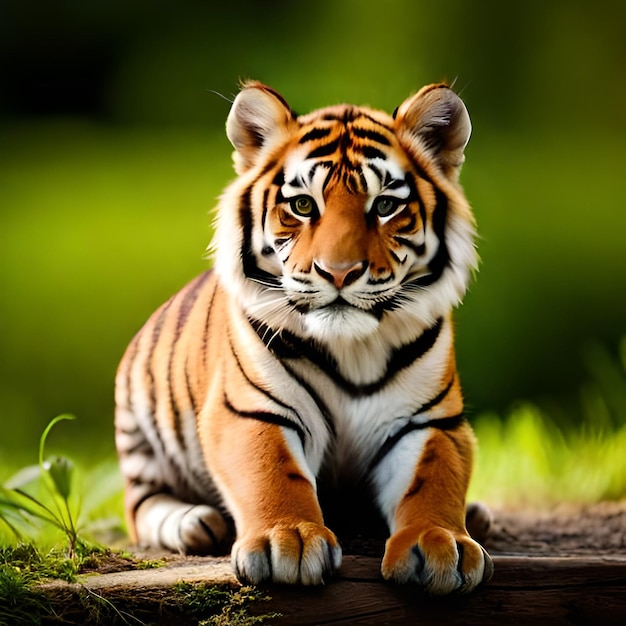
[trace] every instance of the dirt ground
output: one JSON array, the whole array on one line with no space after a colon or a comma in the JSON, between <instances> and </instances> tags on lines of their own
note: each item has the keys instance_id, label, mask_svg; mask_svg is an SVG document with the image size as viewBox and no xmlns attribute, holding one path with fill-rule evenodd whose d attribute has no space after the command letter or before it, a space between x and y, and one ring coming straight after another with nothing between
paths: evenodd
<instances>
[{"instance_id":1,"label":"dirt ground","mask_svg":"<svg viewBox=\"0 0 626 626\"><path fill-rule=\"evenodd\" d=\"M494 521L490 535L484 544L492 554L523 554L541 556L595 556L620 554L626 556L626 501L579 506L571 505L562 505L548 511L494 511Z\"/></svg>"},{"instance_id":2,"label":"dirt ground","mask_svg":"<svg viewBox=\"0 0 626 626\"><path fill-rule=\"evenodd\" d=\"M489 535L483 543L489 552L494 555L567 556L581 556L626 555L626 501L618 502L608 502L590 505L560 505L548 510L492 510L493 522ZM345 554L355 554L380 557L384 550L384 535L373 533L362 533L355 536L340 535Z\"/></svg>"}]
</instances>

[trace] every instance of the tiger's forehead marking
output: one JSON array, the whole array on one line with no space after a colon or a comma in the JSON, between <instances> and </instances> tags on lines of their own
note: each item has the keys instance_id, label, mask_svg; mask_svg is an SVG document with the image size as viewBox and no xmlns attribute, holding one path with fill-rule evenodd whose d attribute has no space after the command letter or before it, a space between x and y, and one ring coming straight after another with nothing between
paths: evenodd
<instances>
[{"instance_id":1,"label":"tiger's forehead marking","mask_svg":"<svg viewBox=\"0 0 626 626\"><path fill-rule=\"evenodd\" d=\"M328 189L341 186L350 193L367 195L371 198L384 193L404 200L412 192L406 180L407 173L393 153L398 149L392 129L367 114L362 113L357 109L347 107L345 112L340 108L341 116L333 109L304 126L296 147L284 164L284 181L280 192L287 198L306 193L313 196L319 203Z\"/></svg>"}]
</instances>

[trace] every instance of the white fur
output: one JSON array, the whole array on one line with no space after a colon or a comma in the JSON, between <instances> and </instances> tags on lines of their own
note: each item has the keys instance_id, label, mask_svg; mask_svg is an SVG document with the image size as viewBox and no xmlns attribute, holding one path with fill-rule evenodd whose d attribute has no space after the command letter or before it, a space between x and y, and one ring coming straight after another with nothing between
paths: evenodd
<instances>
[{"instance_id":1,"label":"white fur","mask_svg":"<svg viewBox=\"0 0 626 626\"><path fill-rule=\"evenodd\" d=\"M377 498L377 504L387 523L391 534L395 531L395 513L398 503L407 491L414 476L417 463L429 435L428 430L416 430L406 435L397 443L392 452L385 457L376 468L371 478ZM398 420L390 430L390 435L397 431L410 420Z\"/></svg>"}]
</instances>

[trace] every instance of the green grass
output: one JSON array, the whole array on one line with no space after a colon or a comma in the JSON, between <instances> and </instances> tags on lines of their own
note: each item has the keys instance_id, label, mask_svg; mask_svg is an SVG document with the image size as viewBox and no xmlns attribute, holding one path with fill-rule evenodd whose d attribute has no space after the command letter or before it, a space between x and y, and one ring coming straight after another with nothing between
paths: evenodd
<instances>
[{"instance_id":1,"label":"green grass","mask_svg":"<svg viewBox=\"0 0 626 626\"><path fill-rule=\"evenodd\" d=\"M494 507L525 507L533 509L546 508L561 502L592 503L604 500L617 500L626 496L626 426L610 431L590 430L586 425L566 433L557 428L548 416L532 405L522 405L512 411L505 421L495 415L480 415L474 421L474 429L480 446L469 495L471 500L479 499Z\"/></svg>"},{"instance_id":2,"label":"green grass","mask_svg":"<svg viewBox=\"0 0 626 626\"><path fill-rule=\"evenodd\" d=\"M626 336L620 343L617 356L599 345L590 345L586 351L588 379L579 390L580 406L577 410L583 420L573 427L563 415L563 409L553 408L554 415L529 403L521 403L505 417L489 414L478 415L473 422L479 448L470 494L470 499L480 499L494 506L541 508L562 502L587 503L626 498L626 370Z\"/></svg>"}]
</instances>

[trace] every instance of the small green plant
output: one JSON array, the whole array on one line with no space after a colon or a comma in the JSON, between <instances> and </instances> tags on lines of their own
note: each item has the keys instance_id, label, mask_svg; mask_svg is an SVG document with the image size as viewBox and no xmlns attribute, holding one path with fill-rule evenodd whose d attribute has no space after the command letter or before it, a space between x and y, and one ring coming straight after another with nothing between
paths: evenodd
<instances>
[{"instance_id":1,"label":"small green plant","mask_svg":"<svg viewBox=\"0 0 626 626\"><path fill-rule=\"evenodd\" d=\"M40 437L38 466L25 467L0 488L0 518L13 533L18 541L22 540L22 533L17 529L20 521L32 522L34 520L39 520L56 528L64 534L68 543L68 553L71 558L74 554L79 540L76 517L70 506L70 496L72 492L73 463L65 457L57 456L44 460L45 443L51 429L60 421L74 419L74 416L64 414L56 417L49 423ZM28 489L32 483L37 483L37 494L30 493Z\"/></svg>"}]
</instances>

